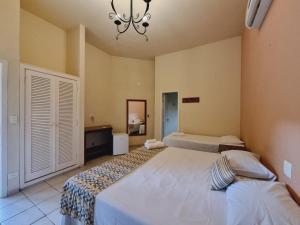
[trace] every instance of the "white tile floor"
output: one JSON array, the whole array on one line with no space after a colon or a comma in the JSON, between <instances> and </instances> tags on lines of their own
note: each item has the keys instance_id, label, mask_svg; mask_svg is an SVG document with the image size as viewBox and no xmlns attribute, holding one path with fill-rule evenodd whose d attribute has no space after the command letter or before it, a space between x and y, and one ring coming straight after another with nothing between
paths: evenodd
<instances>
[{"instance_id":1,"label":"white tile floor","mask_svg":"<svg viewBox=\"0 0 300 225\"><path fill-rule=\"evenodd\" d=\"M104 162L113 158L113 156L104 156L97 159L88 162L84 167L70 171L40 183L27 188L23 190L19 193L4 199L0 199L0 223L4 225L28 225L32 224L37 225L54 225L52 224L60 225L61 220L61 216L59 212L60 202L60 198L64 182L70 177L81 171L83 171L100 164Z\"/></svg>"}]
</instances>

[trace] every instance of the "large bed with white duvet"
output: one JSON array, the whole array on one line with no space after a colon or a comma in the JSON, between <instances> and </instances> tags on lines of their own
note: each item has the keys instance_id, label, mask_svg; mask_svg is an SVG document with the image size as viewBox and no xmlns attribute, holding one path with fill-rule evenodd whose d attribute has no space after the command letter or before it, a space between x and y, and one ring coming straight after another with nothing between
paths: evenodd
<instances>
[{"instance_id":1,"label":"large bed with white duvet","mask_svg":"<svg viewBox=\"0 0 300 225\"><path fill-rule=\"evenodd\" d=\"M273 181L274 175L265 168L254 168L254 173L261 174L271 181L265 181L249 179L240 181L230 186L229 191L211 191L211 175L212 165L221 158L222 154L197 151L188 151L184 149L171 147L159 153L137 169L102 191L96 196L94 210L94 225L227 225L250 225L249 220L252 225L300 225L300 209L291 199L284 185ZM62 220L62 225L77 225L82 224L77 220L65 215ZM241 160L247 164L247 160Z\"/></svg>"},{"instance_id":2,"label":"large bed with white duvet","mask_svg":"<svg viewBox=\"0 0 300 225\"><path fill-rule=\"evenodd\" d=\"M95 224L100 225L112 224L133 225L185 225L214 224L223 225L226 217L226 201L224 192L214 192L210 191L209 181L210 167L213 161L220 157L219 154L210 154L193 151L186 152L181 149L168 149L162 152L125 179L121 180L102 192L97 196L96 205Z\"/></svg>"},{"instance_id":3,"label":"large bed with white duvet","mask_svg":"<svg viewBox=\"0 0 300 225\"><path fill-rule=\"evenodd\" d=\"M168 148L157 155L131 174L117 182L98 194L95 205L94 222L95 225L197 225L201 224L206 225L226 225L226 199L224 192L214 192L210 190L209 180L210 168L213 162L221 156L217 154L195 151L187 151L177 148ZM70 218L64 217L64 224L69 225L74 224Z\"/></svg>"}]
</instances>

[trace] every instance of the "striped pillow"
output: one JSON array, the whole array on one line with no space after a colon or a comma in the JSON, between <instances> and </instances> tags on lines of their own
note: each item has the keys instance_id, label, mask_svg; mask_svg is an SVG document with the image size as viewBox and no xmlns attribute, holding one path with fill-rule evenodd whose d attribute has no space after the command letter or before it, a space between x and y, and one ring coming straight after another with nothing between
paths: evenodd
<instances>
[{"instance_id":1,"label":"striped pillow","mask_svg":"<svg viewBox=\"0 0 300 225\"><path fill-rule=\"evenodd\" d=\"M222 190L229 186L234 180L235 179L235 175L230 165L229 161L226 156L223 156L223 157L217 160L214 164L212 168L211 175L211 190Z\"/></svg>"}]
</instances>

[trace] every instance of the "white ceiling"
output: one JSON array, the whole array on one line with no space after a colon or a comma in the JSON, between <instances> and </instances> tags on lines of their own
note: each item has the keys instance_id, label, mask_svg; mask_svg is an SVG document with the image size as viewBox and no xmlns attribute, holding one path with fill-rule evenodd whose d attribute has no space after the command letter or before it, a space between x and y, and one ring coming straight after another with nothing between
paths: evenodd
<instances>
[{"instance_id":1,"label":"white ceiling","mask_svg":"<svg viewBox=\"0 0 300 225\"><path fill-rule=\"evenodd\" d=\"M152 0L150 6L150 12L152 16L147 34L149 38L149 42L135 32L132 27L126 33L122 35L118 41L115 39L116 33L116 26L108 17L108 13L111 12L110 0L21 0L21 7L46 20L64 29L69 29L81 23L85 25L87 29L87 41L101 49L113 55L140 58L152 58L155 56L197 46L240 35L243 25L245 8L247 0ZM115 5L119 14L128 13L130 0L115 0ZM145 4L143 0L134 0L135 10L142 13L145 9Z\"/></svg>"}]
</instances>

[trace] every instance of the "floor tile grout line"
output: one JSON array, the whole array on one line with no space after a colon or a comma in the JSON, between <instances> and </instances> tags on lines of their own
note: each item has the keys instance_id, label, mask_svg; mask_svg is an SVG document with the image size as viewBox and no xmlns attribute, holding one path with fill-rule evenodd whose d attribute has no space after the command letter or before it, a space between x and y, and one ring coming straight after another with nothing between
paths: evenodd
<instances>
[{"instance_id":1,"label":"floor tile grout line","mask_svg":"<svg viewBox=\"0 0 300 225\"><path fill-rule=\"evenodd\" d=\"M45 218L47 218L50 223L54 225L56 225L46 216L48 215L44 216L32 223L29 225L32 225L37 222Z\"/></svg>"},{"instance_id":2,"label":"floor tile grout line","mask_svg":"<svg viewBox=\"0 0 300 225\"><path fill-rule=\"evenodd\" d=\"M56 209L52 211L47 214L46 214L41 210L40 209L38 206L38 204L42 204L41 203L46 201L53 197L53 196L46 199L41 202L37 203L37 204L34 202L27 196L23 193L22 193L24 197L24 198L17 200L19 201L14 202L11 204L8 205L12 205L20 201L25 199L32 203L32 206L23 210L16 214L0 222L1 225L2 223L11 219L19 215L27 210L28 210L35 207L36 208L43 214L43 217L41 218L45 217L58 209Z\"/></svg>"},{"instance_id":3,"label":"floor tile grout line","mask_svg":"<svg viewBox=\"0 0 300 225\"><path fill-rule=\"evenodd\" d=\"M33 206L35 206L46 216L50 214L56 210L60 208L60 205L59 208L57 208L53 210L48 213L47 214L42 211L39 207L38 205L39 205L47 201L52 198L54 198L52 197L54 196L50 197L38 203L37 204L32 201L33 200L27 199L30 201L35 205ZM61 195L60 191L59 194Z\"/></svg>"},{"instance_id":4,"label":"floor tile grout line","mask_svg":"<svg viewBox=\"0 0 300 225\"><path fill-rule=\"evenodd\" d=\"M22 211L18 213L11 217L9 217L9 218L2 221L1 221L0 225L1 224L6 221L13 218L14 217L26 211L27 210L32 208L36 206L28 197L24 195L24 198L20 199L22 200L26 199L33 204L32 206L26 209L25 209ZM20 201L17 201L12 204L14 204Z\"/></svg>"},{"instance_id":5,"label":"floor tile grout line","mask_svg":"<svg viewBox=\"0 0 300 225\"><path fill-rule=\"evenodd\" d=\"M44 202L45 202L51 198L53 197L51 197L47 199L37 204L36 204L29 199L29 201L31 201L34 205L37 209L38 207L39 212L40 210L44 216L46 216L55 211L57 209L55 209L47 214L42 211L38 206L40 204Z\"/></svg>"},{"instance_id":6,"label":"floor tile grout line","mask_svg":"<svg viewBox=\"0 0 300 225\"><path fill-rule=\"evenodd\" d=\"M57 191L61 193L63 193L61 191L56 189L57 188L51 185L52 184L47 183L48 185Z\"/></svg>"},{"instance_id":7,"label":"floor tile grout line","mask_svg":"<svg viewBox=\"0 0 300 225\"><path fill-rule=\"evenodd\" d=\"M57 210L60 209L60 205L59 207L47 213L47 214L43 212L44 215L47 216ZM37 205L36 207L41 211L42 211Z\"/></svg>"},{"instance_id":8,"label":"floor tile grout line","mask_svg":"<svg viewBox=\"0 0 300 225\"><path fill-rule=\"evenodd\" d=\"M50 200L49 199L54 197L54 195L49 197L50 198L45 199L40 202L36 203L31 200L31 199L29 198L33 196L29 196L25 195L25 197L29 200L36 206L42 203L43 202L48 201L46 200ZM49 186L57 192L59 193L57 194L61 194L62 193L53 187L49 185ZM39 191L36 193L35 194L42 192L44 190L40 191Z\"/></svg>"},{"instance_id":9,"label":"floor tile grout line","mask_svg":"<svg viewBox=\"0 0 300 225\"><path fill-rule=\"evenodd\" d=\"M48 217L51 213L47 215L46 216L51 223L56 224ZM54 212L53 210L52 214ZM59 211L59 213L60 213L60 212Z\"/></svg>"},{"instance_id":10,"label":"floor tile grout line","mask_svg":"<svg viewBox=\"0 0 300 225\"><path fill-rule=\"evenodd\" d=\"M41 190L36 192L33 194L28 195L23 191L26 190L26 188L20 191L27 197L31 197L31 195L34 195L43 191L45 190L43 189ZM45 183L50 186L49 184L44 181L41 182L36 184L33 184L32 186L28 186L30 187L28 188L33 187L36 185L39 185L43 183Z\"/></svg>"},{"instance_id":11,"label":"floor tile grout line","mask_svg":"<svg viewBox=\"0 0 300 225\"><path fill-rule=\"evenodd\" d=\"M37 210L38 210L44 215L42 217L38 219L31 223L29 224L32 224L45 217L46 217L46 214L43 212L36 206Z\"/></svg>"},{"instance_id":12,"label":"floor tile grout line","mask_svg":"<svg viewBox=\"0 0 300 225\"><path fill-rule=\"evenodd\" d=\"M23 198L21 198L15 201L8 204L3 207L0 208L0 211L3 210L3 209L8 207L24 199L25 198L27 197L21 192L18 193L21 193L23 196Z\"/></svg>"},{"instance_id":13,"label":"floor tile grout line","mask_svg":"<svg viewBox=\"0 0 300 225\"><path fill-rule=\"evenodd\" d=\"M18 213L13 216L6 219L2 221L1 222L0 224L2 224L7 221L21 214L27 210L31 209L32 208L37 207L34 205Z\"/></svg>"},{"instance_id":14,"label":"floor tile grout line","mask_svg":"<svg viewBox=\"0 0 300 225\"><path fill-rule=\"evenodd\" d=\"M35 206L37 205L30 199L30 198L26 196L26 199L32 203L34 207Z\"/></svg>"}]
</instances>

